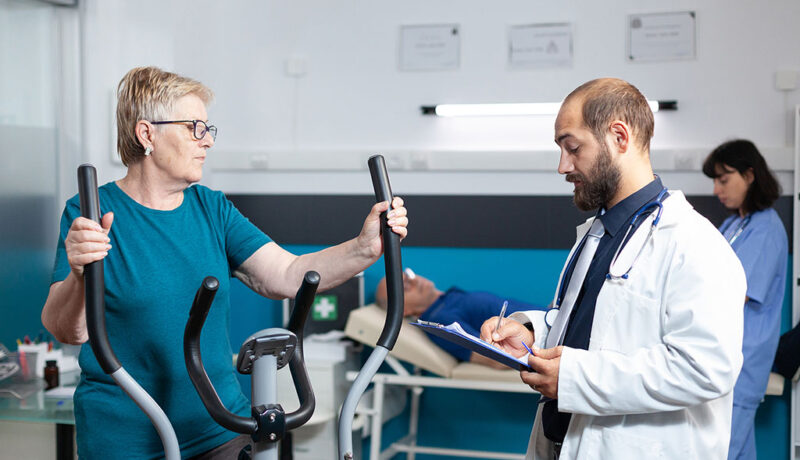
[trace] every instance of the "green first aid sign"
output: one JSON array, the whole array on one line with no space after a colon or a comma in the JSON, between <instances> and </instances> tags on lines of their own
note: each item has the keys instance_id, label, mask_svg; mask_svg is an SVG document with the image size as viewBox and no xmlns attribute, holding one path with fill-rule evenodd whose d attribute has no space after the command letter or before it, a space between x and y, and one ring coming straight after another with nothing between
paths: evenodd
<instances>
[{"instance_id":1,"label":"green first aid sign","mask_svg":"<svg viewBox=\"0 0 800 460\"><path fill-rule=\"evenodd\" d=\"M312 307L312 319L316 321L332 321L338 319L338 305L337 296L333 295L318 295L316 298Z\"/></svg>"}]
</instances>

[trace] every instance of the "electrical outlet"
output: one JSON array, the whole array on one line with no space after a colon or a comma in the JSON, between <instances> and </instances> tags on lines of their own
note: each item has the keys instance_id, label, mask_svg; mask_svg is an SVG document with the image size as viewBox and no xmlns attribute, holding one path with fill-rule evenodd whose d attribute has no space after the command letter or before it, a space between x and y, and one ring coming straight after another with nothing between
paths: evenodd
<instances>
[{"instance_id":1,"label":"electrical outlet","mask_svg":"<svg viewBox=\"0 0 800 460\"><path fill-rule=\"evenodd\" d=\"M406 168L406 161L403 155L398 153L391 154L384 154L385 161L387 169L392 170L402 170Z\"/></svg>"},{"instance_id":2,"label":"electrical outlet","mask_svg":"<svg viewBox=\"0 0 800 460\"><path fill-rule=\"evenodd\" d=\"M428 154L424 152L413 152L410 156L410 169L415 170L428 170L429 168Z\"/></svg>"},{"instance_id":3,"label":"electrical outlet","mask_svg":"<svg viewBox=\"0 0 800 460\"><path fill-rule=\"evenodd\" d=\"M307 72L307 61L305 57L294 55L296 56L290 56L286 61L286 66L285 70L287 76L296 77L300 77L304 76Z\"/></svg>"},{"instance_id":4,"label":"electrical outlet","mask_svg":"<svg viewBox=\"0 0 800 460\"><path fill-rule=\"evenodd\" d=\"M674 170L692 170L696 169L695 164L695 160L694 155L688 152L682 152L674 154Z\"/></svg>"},{"instance_id":5,"label":"electrical outlet","mask_svg":"<svg viewBox=\"0 0 800 460\"><path fill-rule=\"evenodd\" d=\"M796 89L797 77L798 72L795 70L785 69L783 70L777 70L775 77L775 81L776 89L783 91L791 91Z\"/></svg>"},{"instance_id":6,"label":"electrical outlet","mask_svg":"<svg viewBox=\"0 0 800 460\"><path fill-rule=\"evenodd\" d=\"M264 154L255 154L250 156L250 164L251 168L256 169L269 169L269 160L268 155Z\"/></svg>"}]
</instances>

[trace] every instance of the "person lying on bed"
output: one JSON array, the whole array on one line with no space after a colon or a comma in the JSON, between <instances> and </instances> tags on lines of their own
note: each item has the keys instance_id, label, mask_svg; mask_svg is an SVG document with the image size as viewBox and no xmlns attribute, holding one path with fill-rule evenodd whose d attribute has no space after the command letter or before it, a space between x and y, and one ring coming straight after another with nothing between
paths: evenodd
<instances>
[{"instance_id":1,"label":"person lying on bed","mask_svg":"<svg viewBox=\"0 0 800 460\"><path fill-rule=\"evenodd\" d=\"M514 312L536 309L545 310L544 306L536 306L513 299L500 297L492 293L476 291L468 292L454 286L444 292L438 289L432 281L419 275L415 275L407 269L403 275L404 291L404 316L413 316L422 320L445 324L459 322L465 331L477 337L480 337L480 328L486 317L498 316L504 301L508 301L506 316ZM499 369L508 369L506 366L434 335L428 334L433 342L460 361L468 361ZM384 310L387 304L386 281L384 277L378 283L375 293L375 303Z\"/></svg>"}]
</instances>

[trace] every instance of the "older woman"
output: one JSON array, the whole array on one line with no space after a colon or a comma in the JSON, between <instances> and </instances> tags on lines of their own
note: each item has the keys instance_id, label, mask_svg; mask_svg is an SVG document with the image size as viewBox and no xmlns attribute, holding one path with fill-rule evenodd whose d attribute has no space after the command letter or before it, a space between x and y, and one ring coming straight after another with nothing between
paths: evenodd
<instances>
[{"instance_id":1,"label":"older woman","mask_svg":"<svg viewBox=\"0 0 800 460\"><path fill-rule=\"evenodd\" d=\"M765 392L778 341L781 312L785 290L788 248L786 231L776 211L771 207L780 194L780 186L768 168L764 159L752 142L745 140L732 140L719 146L705 159L703 173L714 180L714 193L732 214L719 228L738 256L745 270L747 282L746 300L744 306L743 366L735 386L729 459L756 459L754 416Z\"/></svg>"},{"instance_id":2,"label":"older woman","mask_svg":"<svg viewBox=\"0 0 800 460\"><path fill-rule=\"evenodd\" d=\"M43 324L61 343L84 344L88 339L84 310L83 269L86 264L105 259L106 320L113 348L128 372L158 401L175 427L183 457L234 458L247 439L227 431L212 421L196 394L185 369L182 353L182 334L193 294L205 276L214 275L221 283L202 336L202 351L205 367L224 404L234 412L249 416L249 401L243 396L231 363L232 352L228 338L230 278L232 274L261 295L277 299L294 295L307 269L321 273L321 290L337 285L374 263L382 255L379 215L390 207L386 201L373 206L356 238L315 253L297 256L285 251L246 219L222 193L197 185L208 150L214 145L217 129L208 122L206 108L213 96L211 90L197 81L151 67L131 69L119 83L117 117L119 155L128 169L125 177L99 187L102 225L80 217L78 197L71 198L64 209L51 288L42 313ZM88 346L83 346L79 357L82 375L74 397L78 451L80 458L149 458L163 456L161 442L147 419L100 368ZM401 199L396 197L388 214L393 231L405 238L408 219Z\"/></svg>"}]
</instances>

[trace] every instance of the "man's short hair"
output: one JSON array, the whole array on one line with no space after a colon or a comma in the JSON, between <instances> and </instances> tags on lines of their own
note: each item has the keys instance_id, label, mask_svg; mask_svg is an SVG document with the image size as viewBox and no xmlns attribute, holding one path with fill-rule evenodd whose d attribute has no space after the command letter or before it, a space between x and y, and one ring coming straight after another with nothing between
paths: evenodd
<instances>
[{"instance_id":1,"label":"man's short hair","mask_svg":"<svg viewBox=\"0 0 800 460\"><path fill-rule=\"evenodd\" d=\"M186 95L194 94L207 105L213 100L213 92L206 86L198 81L153 67L140 67L131 69L118 84L116 117L117 121L117 147L122 163L127 166L143 158L144 148L136 138L135 127L138 120L163 121L172 115L175 101Z\"/></svg>"},{"instance_id":2,"label":"man's short hair","mask_svg":"<svg viewBox=\"0 0 800 460\"><path fill-rule=\"evenodd\" d=\"M629 125L632 129L635 142L647 152L649 152L650 140L654 133L654 118L653 113L646 99L636 87L623 80L612 78L603 78L588 81L571 92L564 101L565 104L572 99L577 99L583 101L582 112L582 117L586 126L592 130L597 140L602 143L607 132L610 123L615 120L620 120Z\"/></svg>"}]
</instances>

